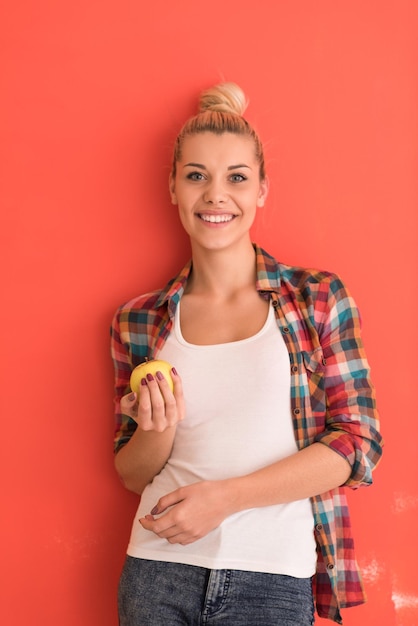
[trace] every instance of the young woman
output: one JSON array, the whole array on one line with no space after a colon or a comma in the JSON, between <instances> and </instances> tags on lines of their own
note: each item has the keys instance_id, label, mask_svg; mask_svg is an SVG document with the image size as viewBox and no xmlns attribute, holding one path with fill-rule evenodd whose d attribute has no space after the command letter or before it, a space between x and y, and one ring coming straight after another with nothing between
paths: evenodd
<instances>
[{"instance_id":1,"label":"young woman","mask_svg":"<svg viewBox=\"0 0 418 626\"><path fill-rule=\"evenodd\" d=\"M199 114L187 121L176 140L169 189L191 243L192 259L163 289L133 299L118 310L112 324L112 351L116 375L116 468L125 486L141 496L120 581L119 610L121 626L227 625L232 626L306 626L314 623L314 599L318 614L341 623L340 609L365 601L354 553L346 500L342 486L356 487L372 483L371 474L382 452L373 388L360 335L359 315L354 302L341 280L334 274L283 265L251 241L249 232L258 208L264 205L268 192L262 146L256 132L243 117L246 98L239 87L228 82L202 93ZM144 377L138 389L129 389L130 373L140 362L158 357L172 364L173 393L161 373Z\"/></svg>"}]
</instances>

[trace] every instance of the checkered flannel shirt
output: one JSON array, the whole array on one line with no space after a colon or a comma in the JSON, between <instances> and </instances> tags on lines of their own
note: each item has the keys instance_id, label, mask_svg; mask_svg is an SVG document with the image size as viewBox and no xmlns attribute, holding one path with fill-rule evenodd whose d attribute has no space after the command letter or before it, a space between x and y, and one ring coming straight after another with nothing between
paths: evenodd
<instances>
[{"instance_id":1,"label":"checkered flannel shirt","mask_svg":"<svg viewBox=\"0 0 418 626\"><path fill-rule=\"evenodd\" d=\"M256 287L262 297L270 299L275 309L277 322L289 352L291 375L291 406L295 436L299 450L317 441L329 446L348 461L352 470L345 486L355 488L372 483L372 471L381 457L382 445L374 389L369 376L369 368L360 334L360 317L355 303L343 283L335 274L284 265L255 245L257 274ZM182 295L191 267L190 261L163 289L137 297L118 309L113 319L111 331L111 349L115 370L115 407L116 417L115 452L128 442L136 427L136 422L120 412L120 398L129 391L130 371L147 358L155 358L172 329L176 307ZM313 585L317 611L320 616L342 623L340 609L364 603L365 596L355 556L348 509L344 486L312 498L318 556L316 573Z\"/></svg>"}]
</instances>

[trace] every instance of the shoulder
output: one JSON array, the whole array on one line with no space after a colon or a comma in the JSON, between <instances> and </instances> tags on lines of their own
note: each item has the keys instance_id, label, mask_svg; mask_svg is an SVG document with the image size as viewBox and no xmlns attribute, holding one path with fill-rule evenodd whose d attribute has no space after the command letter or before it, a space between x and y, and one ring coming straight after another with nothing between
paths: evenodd
<instances>
[{"instance_id":1,"label":"shoulder","mask_svg":"<svg viewBox=\"0 0 418 626\"><path fill-rule=\"evenodd\" d=\"M191 269L191 261L189 261L181 270L177 275L170 279L163 288L154 290L135 297L119 307L116 312L114 317L121 320L130 320L141 321L141 319L164 316L167 308L176 306L184 290L185 285Z\"/></svg>"},{"instance_id":2,"label":"shoulder","mask_svg":"<svg viewBox=\"0 0 418 626\"><path fill-rule=\"evenodd\" d=\"M130 342L140 335L151 335L154 329L165 322L167 317L167 307L161 306L160 302L162 293L162 290L155 290L135 297L120 306L116 311L113 317L111 327L111 332L113 336L119 336Z\"/></svg>"},{"instance_id":3,"label":"shoulder","mask_svg":"<svg viewBox=\"0 0 418 626\"><path fill-rule=\"evenodd\" d=\"M335 282L342 282L338 275L333 272L327 270L316 268L290 265L282 263L278 263L281 279L282 281L298 287L302 287L306 284L311 285L318 285L323 283L327 284L331 284Z\"/></svg>"},{"instance_id":4,"label":"shoulder","mask_svg":"<svg viewBox=\"0 0 418 626\"><path fill-rule=\"evenodd\" d=\"M137 315L142 313L146 313L158 310L158 303L163 292L162 290L155 290L137 296L118 307L116 313L119 317L128 315Z\"/></svg>"},{"instance_id":5,"label":"shoulder","mask_svg":"<svg viewBox=\"0 0 418 626\"><path fill-rule=\"evenodd\" d=\"M266 274L271 279L276 278L279 284L287 286L293 290L302 292L307 289L314 291L319 290L328 290L335 292L344 287L344 282L337 273L324 269L287 264L277 260L265 251L260 249Z\"/></svg>"},{"instance_id":6,"label":"shoulder","mask_svg":"<svg viewBox=\"0 0 418 626\"><path fill-rule=\"evenodd\" d=\"M352 317L358 315L357 307L345 283L337 273L324 269L303 266L291 265L277 260L263 250L261 250L264 273L268 278L270 287L278 294L283 309L288 312L305 311L310 318L315 320L316 324L320 324L323 319L337 311L338 316L345 315Z\"/></svg>"},{"instance_id":7,"label":"shoulder","mask_svg":"<svg viewBox=\"0 0 418 626\"><path fill-rule=\"evenodd\" d=\"M361 316L356 302L349 289L339 275L333 272L312 268L297 267L281 264L281 293L284 310L301 312L304 318L308 317L316 327L320 335L338 329L342 332L345 327L360 328L361 324Z\"/></svg>"},{"instance_id":8,"label":"shoulder","mask_svg":"<svg viewBox=\"0 0 418 626\"><path fill-rule=\"evenodd\" d=\"M299 293L303 296L320 297L327 297L327 299L339 299L347 297L348 293L348 289L344 281L337 273L322 269L287 265L280 263L280 277L282 286L288 289Z\"/></svg>"}]
</instances>

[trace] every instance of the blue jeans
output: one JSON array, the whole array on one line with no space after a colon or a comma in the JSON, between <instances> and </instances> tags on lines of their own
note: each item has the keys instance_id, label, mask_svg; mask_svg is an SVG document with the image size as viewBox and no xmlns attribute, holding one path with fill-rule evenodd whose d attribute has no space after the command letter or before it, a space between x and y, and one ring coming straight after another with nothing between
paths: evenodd
<instances>
[{"instance_id":1,"label":"blue jeans","mask_svg":"<svg viewBox=\"0 0 418 626\"><path fill-rule=\"evenodd\" d=\"M196 566L139 559L127 556L120 580L118 597L120 626L309 626L314 623L314 611L311 578L300 579L282 575L234 570L210 570Z\"/></svg>"}]
</instances>

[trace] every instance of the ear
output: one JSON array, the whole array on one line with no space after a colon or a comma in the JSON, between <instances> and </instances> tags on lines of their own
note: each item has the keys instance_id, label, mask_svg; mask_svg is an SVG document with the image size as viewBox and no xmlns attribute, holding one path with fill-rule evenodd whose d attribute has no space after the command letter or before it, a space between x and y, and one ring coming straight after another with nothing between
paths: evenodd
<instances>
[{"instance_id":1,"label":"ear","mask_svg":"<svg viewBox=\"0 0 418 626\"><path fill-rule=\"evenodd\" d=\"M176 205L177 203L177 198L175 192L175 181L173 176L172 173L170 173L169 178L169 190L172 204Z\"/></svg>"},{"instance_id":2,"label":"ear","mask_svg":"<svg viewBox=\"0 0 418 626\"><path fill-rule=\"evenodd\" d=\"M269 189L269 180L267 175L263 181L261 181L260 186L259 193L257 201L257 207L263 207L267 198Z\"/></svg>"}]
</instances>

